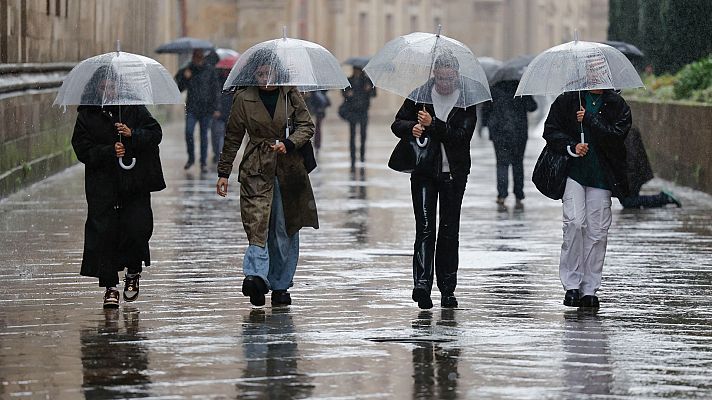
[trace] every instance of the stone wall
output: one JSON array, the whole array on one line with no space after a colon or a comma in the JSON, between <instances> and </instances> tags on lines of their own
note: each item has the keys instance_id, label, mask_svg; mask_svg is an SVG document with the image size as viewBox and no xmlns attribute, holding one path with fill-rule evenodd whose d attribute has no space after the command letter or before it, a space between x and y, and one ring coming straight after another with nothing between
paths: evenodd
<instances>
[{"instance_id":1,"label":"stone wall","mask_svg":"<svg viewBox=\"0 0 712 400\"><path fill-rule=\"evenodd\" d=\"M177 70L177 57L171 55L157 56L153 51L158 45L176 37L177 13L175 2L170 0L121 0L74 0L52 1L26 0L0 0L0 108L0 198L26 185L40 180L73 164L76 160L70 144L72 130L76 114L76 107L69 107L65 110L51 106L62 79L71 66L86 58L116 49L116 40L120 40L122 50L155 58L171 71Z\"/></svg>"},{"instance_id":2,"label":"stone wall","mask_svg":"<svg viewBox=\"0 0 712 400\"><path fill-rule=\"evenodd\" d=\"M634 125L640 129L654 173L658 176L676 183L712 194L712 122L710 118L712 114L712 106L706 105L693 105L673 103L661 103L638 100L629 100L633 115Z\"/></svg>"}]
</instances>

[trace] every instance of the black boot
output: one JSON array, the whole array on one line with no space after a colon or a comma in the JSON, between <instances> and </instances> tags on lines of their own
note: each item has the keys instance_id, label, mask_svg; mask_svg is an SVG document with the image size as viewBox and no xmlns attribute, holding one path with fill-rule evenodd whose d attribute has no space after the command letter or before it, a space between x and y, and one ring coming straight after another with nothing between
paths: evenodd
<instances>
[{"instance_id":1,"label":"black boot","mask_svg":"<svg viewBox=\"0 0 712 400\"><path fill-rule=\"evenodd\" d=\"M413 301L418 303L419 308L424 309L432 309L433 305L428 289L424 286L420 285L415 285L417 286L413 289L412 296Z\"/></svg>"},{"instance_id":2,"label":"black boot","mask_svg":"<svg viewBox=\"0 0 712 400\"><path fill-rule=\"evenodd\" d=\"M443 294L441 297L441 307L446 308L457 308L458 306L458 302L454 294L450 293L451 294Z\"/></svg>"},{"instance_id":3,"label":"black boot","mask_svg":"<svg viewBox=\"0 0 712 400\"><path fill-rule=\"evenodd\" d=\"M250 302L255 306L265 306L265 295L268 291L267 285L262 278L258 276L251 275L246 277L243 281L242 286L242 291L243 295L250 297Z\"/></svg>"},{"instance_id":4,"label":"black boot","mask_svg":"<svg viewBox=\"0 0 712 400\"><path fill-rule=\"evenodd\" d=\"M584 308L599 308L600 306L599 299L594 295L586 295L581 298L580 301L579 307Z\"/></svg>"},{"instance_id":5,"label":"black boot","mask_svg":"<svg viewBox=\"0 0 712 400\"><path fill-rule=\"evenodd\" d=\"M565 306L574 307L578 307L580 303L580 297L579 299L580 294L579 289L571 289L566 291L565 297L563 303Z\"/></svg>"},{"instance_id":6,"label":"black boot","mask_svg":"<svg viewBox=\"0 0 712 400\"><path fill-rule=\"evenodd\" d=\"M271 302L272 306L284 306L291 305L292 302L290 294L285 290L274 290L271 295Z\"/></svg>"}]
</instances>

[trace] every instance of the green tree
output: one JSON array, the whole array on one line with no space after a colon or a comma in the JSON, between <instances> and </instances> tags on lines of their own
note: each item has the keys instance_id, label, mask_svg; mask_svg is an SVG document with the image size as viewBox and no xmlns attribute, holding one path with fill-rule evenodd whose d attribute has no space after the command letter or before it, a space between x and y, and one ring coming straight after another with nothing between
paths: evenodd
<instances>
[{"instance_id":1,"label":"green tree","mask_svg":"<svg viewBox=\"0 0 712 400\"><path fill-rule=\"evenodd\" d=\"M638 43L639 32L638 27L638 16L639 0L609 0L609 20L608 39L613 40L626 42L634 44Z\"/></svg>"}]
</instances>

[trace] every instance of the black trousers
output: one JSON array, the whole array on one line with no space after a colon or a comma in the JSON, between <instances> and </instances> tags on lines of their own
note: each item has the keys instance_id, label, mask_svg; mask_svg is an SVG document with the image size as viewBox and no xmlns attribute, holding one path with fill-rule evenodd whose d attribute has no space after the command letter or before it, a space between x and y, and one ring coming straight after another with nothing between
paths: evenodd
<instances>
[{"instance_id":1,"label":"black trousers","mask_svg":"<svg viewBox=\"0 0 712 400\"><path fill-rule=\"evenodd\" d=\"M414 246L413 267L414 286L424 286L429 292L432 288L433 278L437 275L437 286L442 294L450 294L454 293L457 281L459 237L459 226L462 202L468 176L455 176L448 173L442 173L434 178L411 175L411 190L416 226L416 234ZM438 198L440 202L439 213L436 217ZM437 217L441 220L436 233Z\"/></svg>"},{"instance_id":2,"label":"black trousers","mask_svg":"<svg viewBox=\"0 0 712 400\"><path fill-rule=\"evenodd\" d=\"M351 163L352 167L356 161L356 125L358 124L360 127L360 161L363 162L365 158L365 149L366 137L368 121L368 113L363 113L354 118L349 124L350 130L350 143Z\"/></svg>"},{"instance_id":3,"label":"black trousers","mask_svg":"<svg viewBox=\"0 0 712 400\"><path fill-rule=\"evenodd\" d=\"M640 195L637 193L625 198L619 200L624 208L630 209L633 208L637 209L644 208L654 208L663 207L671 202L668 201L666 194L662 192L656 195Z\"/></svg>"}]
</instances>

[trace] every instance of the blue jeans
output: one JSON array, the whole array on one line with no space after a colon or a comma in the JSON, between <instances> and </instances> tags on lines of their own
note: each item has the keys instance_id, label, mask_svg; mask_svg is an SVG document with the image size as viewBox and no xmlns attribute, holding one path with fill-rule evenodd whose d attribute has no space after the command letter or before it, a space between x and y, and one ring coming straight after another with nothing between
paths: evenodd
<instances>
[{"instance_id":1,"label":"blue jeans","mask_svg":"<svg viewBox=\"0 0 712 400\"><path fill-rule=\"evenodd\" d=\"M243 271L245 276L260 276L271 290L286 290L291 287L297 264L299 252L299 232L291 236L287 235L280 189L277 179L275 177L272 206L267 243L265 247L250 244L243 259Z\"/></svg>"},{"instance_id":2,"label":"blue jeans","mask_svg":"<svg viewBox=\"0 0 712 400\"><path fill-rule=\"evenodd\" d=\"M194 136L193 134L196 123L200 125L200 162L201 166L207 165L208 137L208 132L213 117L209 114L201 116L197 116L191 113L186 113L185 138L187 147L188 161L191 164L195 162L194 147Z\"/></svg>"},{"instance_id":3,"label":"blue jeans","mask_svg":"<svg viewBox=\"0 0 712 400\"><path fill-rule=\"evenodd\" d=\"M213 118L212 122L211 131L211 140L214 157L213 160L216 164L217 163L223 147L226 127L226 122L222 120Z\"/></svg>"}]
</instances>

